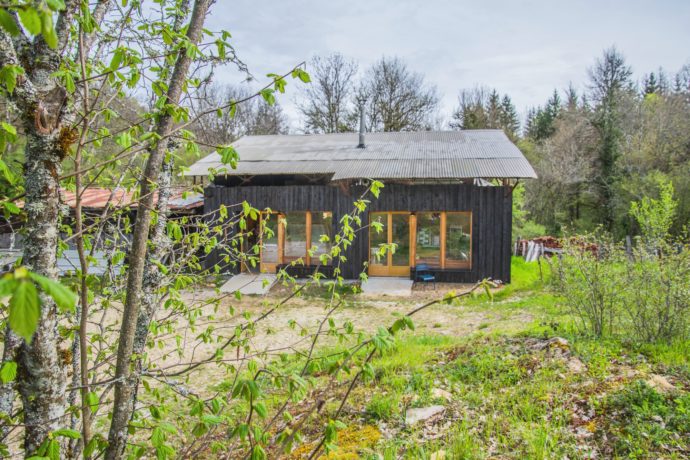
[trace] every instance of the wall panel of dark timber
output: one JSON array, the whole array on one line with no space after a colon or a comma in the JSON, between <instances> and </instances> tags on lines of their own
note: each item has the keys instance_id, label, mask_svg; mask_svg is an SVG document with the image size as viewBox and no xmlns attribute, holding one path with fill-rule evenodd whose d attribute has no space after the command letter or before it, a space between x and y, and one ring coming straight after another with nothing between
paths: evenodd
<instances>
[{"instance_id":1,"label":"wall panel of dark timber","mask_svg":"<svg viewBox=\"0 0 690 460\"><path fill-rule=\"evenodd\" d=\"M509 188L500 186L488 187L461 184L417 185L387 184L382 191L379 198L366 197L371 200L369 211L472 211L472 267L468 269L447 270L437 273L437 282L473 282L488 277L510 283L510 271L512 212L512 197ZM354 186L345 191L338 187L329 185L251 186L227 187L211 185L205 189L205 213L218 209L221 204L230 207L246 201L255 208L284 212L295 211L332 211L334 222L339 223L341 218L353 210L353 203L365 191L364 187ZM346 254L348 260L342 268L344 278L358 278L368 257L369 234L367 229L362 229ZM213 253L207 257L207 267L220 263L219 254ZM363 225L368 225L368 212L363 217Z\"/></svg>"}]
</instances>

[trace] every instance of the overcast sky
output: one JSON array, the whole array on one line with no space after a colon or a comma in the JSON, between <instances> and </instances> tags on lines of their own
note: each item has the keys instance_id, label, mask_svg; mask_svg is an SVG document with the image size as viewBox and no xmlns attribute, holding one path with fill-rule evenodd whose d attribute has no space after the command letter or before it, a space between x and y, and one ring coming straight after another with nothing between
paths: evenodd
<instances>
[{"instance_id":1,"label":"overcast sky","mask_svg":"<svg viewBox=\"0 0 690 460\"><path fill-rule=\"evenodd\" d=\"M542 104L555 88L564 89L571 81L577 88L585 88L588 69L605 48L615 45L624 55L638 77L661 66L673 73L690 61L690 0L564 1L556 0L502 1L400 0L294 0L272 1L248 0L217 0L207 24L214 30L225 29L231 32L237 53L260 82L268 72L281 73L315 55L325 55L337 51L360 63L360 73L383 55L402 57L412 69L425 75L426 81L436 86L442 99L441 116L449 117L455 105L460 89L481 85L509 94L521 114L530 106ZM289 82L292 89L278 99L288 115L293 129L299 129L300 122L295 103L298 83ZM241 75L228 69L218 75L218 80L230 83L240 81Z\"/></svg>"}]
</instances>

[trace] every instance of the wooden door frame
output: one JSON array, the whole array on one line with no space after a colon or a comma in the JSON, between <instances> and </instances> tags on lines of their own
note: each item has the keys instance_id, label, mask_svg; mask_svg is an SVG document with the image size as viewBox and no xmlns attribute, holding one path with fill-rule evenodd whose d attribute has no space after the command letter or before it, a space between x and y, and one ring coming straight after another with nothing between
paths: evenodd
<instances>
[{"instance_id":1,"label":"wooden door frame","mask_svg":"<svg viewBox=\"0 0 690 460\"><path fill-rule=\"evenodd\" d=\"M416 265L416 241L418 225L417 218L417 213L430 213L439 214L440 236L440 268L444 269L448 268L464 270L468 270L472 268L474 254L473 247L474 243L473 238L473 212L471 211L373 211L369 213L369 220L370 226L369 230L368 271L369 276L395 277L396 276L409 276L411 268ZM391 244L393 231L392 224L392 216L395 214L405 214L409 216L409 239L410 251L408 265L407 267L392 265L392 255L389 251L386 255L386 263L383 265L378 265L371 264L371 213L386 214L386 228L387 244ZM470 257L466 263L457 263L452 267L447 267L446 259L447 253L447 214L464 214L469 215Z\"/></svg>"},{"instance_id":2,"label":"wooden door frame","mask_svg":"<svg viewBox=\"0 0 690 460\"><path fill-rule=\"evenodd\" d=\"M413 243L414 231L413 220L413 214L409 211L371 211L369 214L369 237L368 262L369 260L368 272L368 276L394 277L409 277L410 273L410 269L414 260L414 247ZM392 222L394 214L403 215L408 215L408 226L410 249L410 253L408 259L408 264L405 266L397 266L392 264L393 255L389 250L386 254L386 265L375 264L371 264L371 216L373 213L386 214L386 243L391 244L393 240L393 227Z\"/></svg>"}]
</instances>

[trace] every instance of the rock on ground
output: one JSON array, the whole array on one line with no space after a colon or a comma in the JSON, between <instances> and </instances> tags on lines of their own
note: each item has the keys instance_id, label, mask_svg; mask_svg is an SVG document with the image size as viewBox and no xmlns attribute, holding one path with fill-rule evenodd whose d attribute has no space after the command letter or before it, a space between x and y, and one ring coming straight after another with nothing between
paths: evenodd
<instances>
[{"instance_id":1,"label":"rock on ground","mask_svg":"<svg viewBox=\"0 0 690 460\"><path fill-rule=\"evenodd\" d=\"M429 407L408 409L405 416L405 423L408 425L413 425L421 421L427 420L432 417L445 411L445 407L440 405L427 406Z\"/></svg>"},{"instance_id":2,"label":"rock on ground","mask_svg":"<svg viewBox=\"0 0 690 460\"><path fill-rule=\"evenodd\" d=\"M651 387L662 393L670 392L676 390L675 386L668 381L666 377L656 374L652 374L646 383Z\"/></svg>"}]
</instances>

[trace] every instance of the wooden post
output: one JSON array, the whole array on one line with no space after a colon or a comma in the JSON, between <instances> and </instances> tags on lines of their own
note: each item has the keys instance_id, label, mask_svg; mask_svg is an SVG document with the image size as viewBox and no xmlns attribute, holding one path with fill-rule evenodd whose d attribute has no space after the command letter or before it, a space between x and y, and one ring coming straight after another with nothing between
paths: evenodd
<instances>
[{"instance_id":1,"label":"wooden post","mask_svg":"<svg viewBox=\"0 0 690 460\"><path fill-rule=\"evenodd\" d=\"M279 213L281 214L277 214L278 220L278 247L277 264L284 264L284 252L285 232L286 218L285 214Z\"/></svg>"},{"instance_id":2,"label":"wooden post","mask_svg":"<svg viewBox=\"0 0 690 460\"><path fill-rule=\"evenodd\" d=\"M441 247L441 268L445 270L446 260L446 212L442 212L440 215L440 223L441 227L440 231Z\"/></svg>"},{"instance_id":3,"label":"wooden post","mask_svg":"<svg viewBox=\"0 0 690 460\"><path fill-rule=\"evenodd\" d=\"M308 267L311 263L310 251L312 244L311 238L312 228L312 214L309 210L306 213L306 246L305 263Z\"/></svg>"},{"instance_id":4,"label":"wooden post","mask_svg":"<svg viewBox=\"0 0 690 460\"><path fill-rule=\"evenodd\" d=\"M409 220L410 236L409 234L410 244L410 258L409 263L410 267L416 266L416 235L417 223L416 214L410 214Z\"/></svg>"}]
</instances>

